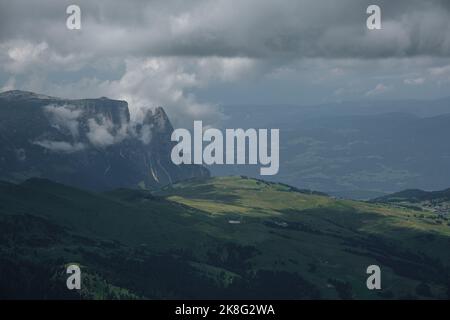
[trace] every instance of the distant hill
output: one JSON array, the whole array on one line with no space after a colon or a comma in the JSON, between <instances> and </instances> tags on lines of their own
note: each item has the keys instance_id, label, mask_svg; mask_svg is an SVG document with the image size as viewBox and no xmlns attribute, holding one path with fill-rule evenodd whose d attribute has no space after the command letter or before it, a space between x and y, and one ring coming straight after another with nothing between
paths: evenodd
<instances>
[{"instance_id":1,"label":"distant hill","mask_svg":"<svg viewBox=\"0 0 450 320\"><path fill-rule=\"evenodd\" d=\"M382 204L334 199L325 195L280 184L242 177L223 177L183 181L151 192L141 190L121 189L104 193L91 192L41 179L31 179L20 184L0 183L0 298L140 299L197 298L254 299L377 299L422 298L447 299L450 293L450 226L446 223L437 223L434 213ZM65 290L65 265L76 262L81 265L83 279L81 293ZM373 264L380 265L382 272L382 291L371 291L366 288L366 267Z\"/></svg>"},{"instance_id":2,"label":"distant hill","mask_svg":"<svg viewBox=\"0 0 450 320\"><path fill-rule=\"evenodd\" d=\"M15 182L20 182L33 177L47 178L60 182L93 190L104 190L122 187L137 187L150 188L193 177L204 177L209 175L208 170L201 166L175 166L170 159L170 154L173 144L170 139L173 128L163 108L159 107L153 111L149 110L145 116L138 121L131 121L127 102L108 99L109 98L72 100L46 96L34 93L16 90L0 93L0 179Z\"/></svg>"},{"instance_id":3,"label":"distant hill","mask_svg":"<svg viewBox=\"0 0 450 320\"><path fill-rule=\"evenodd\" d=\"M347 102L313 106L232 106L222 108L228 117L223 126L225 128L280 128L280 171L276 176L263 178L286 183L296 187L317 190L340 197L366 200L407 189L416 188L428 190L440 190L448 187L450 179L450 145L446 141L450 134L450 98L438 100ZM214 166L210 168L213 175L245 175L259 178L258 166Z\"/></svg>"},{"instance_id":4,"label":"distant hill","mask_svg":"<svg viewBox=\"0 0 450 320\"><path fill-rule=\"evenodd\" d=\"M440 201L450 201L450 188L445 190L439 191L426 191L418 189L410 189L402 191L388 195L377 198L373 201L384 202L395 202L406 201L414 203L414 202L429 201L433 200Z\"/></svg>"},{"instance_id":5,"label":"distant hill","mask_svg":"<svg viewBox=\"0 0 450 320\"><path fill-rule=\"evenodd\" d=\"M448 223L450 219L450 189L446 189L441 191L425 191L418 189L410 189L373 199L371 202L376 203L383 203L418 210L431 212L435 214L435 223Z\"/></svg>"}]
</instances>

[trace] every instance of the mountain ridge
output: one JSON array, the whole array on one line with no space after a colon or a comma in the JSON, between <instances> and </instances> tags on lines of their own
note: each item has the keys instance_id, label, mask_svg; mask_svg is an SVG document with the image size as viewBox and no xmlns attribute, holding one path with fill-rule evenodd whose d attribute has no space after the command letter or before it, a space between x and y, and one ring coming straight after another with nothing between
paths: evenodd
<instances>
[{"instance_id":1,"label":"mountain ridge","mask_svg":"<svg viewBox=\"0 0 450 320\"><path fill-rule=\"evenodd\" d=\"M408 189L404 190L384 196L373 199L372 201L377 202L383 202L381 201L390 202L406 200L412 202L417 202L427 200L446 200L450 201L450 188L445 189L437 191L427 191L420 189Z\"/></svg>"}]
</instances>

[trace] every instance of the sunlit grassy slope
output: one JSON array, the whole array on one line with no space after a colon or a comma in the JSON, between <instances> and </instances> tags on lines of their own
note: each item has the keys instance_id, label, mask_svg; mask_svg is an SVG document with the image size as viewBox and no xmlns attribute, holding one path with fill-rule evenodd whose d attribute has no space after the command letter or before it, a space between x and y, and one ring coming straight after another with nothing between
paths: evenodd
<instances>
[{"instance_id":1,"label":"sunlit grassy slope","mask_svg":"<svg viewBox=\"0 0 450 320\"><path fill-rule=\"evenodd\" d=\"M384 204L337 200L322 194L243 177L222 177L181 182L152 193L147 191L122 189L103 194L92 193L42 180L33 179L21 185L0 184L0 226L6 231L0 239L0 250L7 259L1 265L14 265L19 261L31 261L38 266L42 264L60 266L71 261L82 263L89 272L91 281L83 297L90 298L115 297L174 298L345 298L375 299L384 298L448 298L450 283L450 226L435 221L433 214ZM373 264L380 265L382 272L382 291L369 291L366 286L366 268ZM34 217L39 217L41 225L31 238L21 226ZM46 224L54 225L61 231L54 237ZM51 270L50 275L59 274L60 269ZM16 239L23 239L19 244Z\"/></svg>"},{"instance_id":2,"label":"sunlit grassy slope","mask_svg":"<svg viewBox=\"0 0 450 320\"><path fill-rule=\"evenodd\" d=\"M433 262L448 266L450 262L450 226L442 223L436 223L433 214L381 204L334 199L327 196L297 191L289 186L240 177L219 177L207 180L182 182L161 191L169 200L198 209L208 214L211 220L223 225L210 231L214 236L246 245L254 246L263 253L253 258L254 265L263 268L276 268L299 272L320 283L320 288L328 295L333 296L334 292L330 288L329 280L335 278L351 283L356 295L360 297L373 297L377 295L367 291L365 284L365 268L371 264L382 265L385 272L385 289L405 297L414 292L413 287L423 280L422 276L434 267ZM230 220L239 220L240 224L229 224ZM443 275L443 283L449 282L445 278L449 274ZM413 282L406 278L413 277Z\"/></svg>"}]
</instances>

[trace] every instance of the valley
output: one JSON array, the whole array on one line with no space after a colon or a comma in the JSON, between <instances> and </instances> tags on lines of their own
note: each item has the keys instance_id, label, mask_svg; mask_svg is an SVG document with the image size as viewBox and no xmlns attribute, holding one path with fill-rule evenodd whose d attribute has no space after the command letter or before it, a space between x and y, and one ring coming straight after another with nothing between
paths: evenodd
<instances>
[{"instance_id":1,"label":"valley","mask_svg":"<svg viewBox=\"0 0 450 320\"><path fill-rule=\"evenodd\" d=\"M450 176L449 147L444 141L450 134L450 100L446 98L437 100L416 100L331 103L311 106L268 105L254 106L240 105L223 107L228 117L223 127L280 128L280 170L276 176L263 178L270 181L281 182L300 188L318 190L340 198L367 200L407 189L418 188L426 190L440 190L449 187ZM234 175L243 175L261 178L256 167L234 165L236 166L208 166L214 176Z\"/></svg>"},{"instance_id":2,"label":"valley","mask_svg":"<svg viewBox=\"0 0 450 320\"><path fill-rule=\"evenodd\" d=\"M448 298L450 255L447 249L450 242L450 226L434 222L427 218L433 214L386 204L334 199L320 193L244 177L221 177L189 180L153 191L121 189L105 193L94 193L40 179L32 179L20 184L2 183L0 187L0 221L3 232L0 243L3 276L0 286L9 290L4 291L4 296L93 298L180 298L315 299ZM78 262L86 276L80 295L74 295L64 289L64 265ZM381 266L384 287L379 291L367 291L365 269L373 263ZM40 284L45 283L45 291L38 290ZM241 222L234 225L230 220Z\"/></svg>"}]
</instances>

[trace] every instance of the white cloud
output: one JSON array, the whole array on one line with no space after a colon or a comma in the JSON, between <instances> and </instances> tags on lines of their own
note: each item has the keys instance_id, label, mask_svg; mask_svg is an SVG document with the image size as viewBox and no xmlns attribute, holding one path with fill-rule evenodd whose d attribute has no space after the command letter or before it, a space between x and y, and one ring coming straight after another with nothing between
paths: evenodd
<instances>
[{"instance_id":1,"label":"white cloud","mask_svg":"<svg viewBox=\"0 0 450 320\"><path fill-rule=\"evenodd\" d=\"M128 123L122 123L119 128L113 124L110 120L102 116L97 119L88 119L88 128L87 137L92 145L99 147L106 147L122 141L128 136Z\"/></svg>"},{"instance_id":2,"label":"white cloud","mask_svg":"<svg viewBox=\"0 0 450 320\"><path fill-rule=\"evenodd\" d=\"M203 82L214 80L229 82L235 81L244 77L248 77L255 72L259 71L260 65L258 60L245 57L234 57L232 58L214 57L205 58L199 59L197 65Z\"/></svg>"},{"instance_id":3,"label":"white cloud","mask_svg":"<svg viewBox=\"0 0 450 320\"><path fill-rule=\"evenodd\" d=\"M367 91L365 95L368 96L374 96L382 94L387 92L391 90L391 87L389 87L381 83L378 84L374 87L376 88L370 89L372 90Z\"/></svg>"},{"instance_id":4,"label":"white cloud","mask_svg":"<svg viewBox=\"0 0 450 320\"><path fill-rule=\"evenodd\" d=\"M74 106L70 105L64 105L60 106L54 105L48 105L44 107L44 109L48 116L51 124L58 129L66 129L70 132L73 137L78 137L79 133L78 129L79 125L78 118L82 115L82 110L78 109Z\"/></svg>"},{"instance_id":5,"label":"white cloud","mask_svg":"<svg viewBox=\"0 0 450 320\"><path fill-rule=\"evenodd\" d=\"M41 141L35 141L32 143L54 152L69 153L73 153L85 149L85 145L81 143L78 142L73 144L68 142L60 141L43 140Z\"/></svg>"},{"instance_id":6,"label":"white cloud","mask_svg":"<svg viewBox=\"0 0 450 320\"><path fill-rule=\"evenodd\" d=\"M419 78L405 79L404 82L405 84L410 85L420 85L425 83L425 79L420 77Z\"/></svg>"},{"instance_id":7,"label":"white cloud","mask_svg":"<svg viewBox=\"0 0 450 320\"><path fill-rule=\"evenodd\" d=\"M142 122L148 109L152 109L162 105L169 115L172 122L178 125L191 125L193 120L202 119L206 122L213 123L220 121L222 117L222 113L218 107L212 104L199 102L190 90L205 87L211 82L227 79L231 81L241 71L240 66L248 71L248 63L231 62L228 58L220 64L220 59L214 58L210 61L202 58L188 58L159 57L155 58L134 58L126 59L126 69L120 79L111 81L102 81L94 79L84 79L70 89L76 88L85 95L88 94L124 100L128 102L133 122ZM65 91L65 87L59 87L58 91Z\"/></svg>"},{"instance_id":8,"label":"white cloud","mask_svg":"<svg viewBox=\"0 0 450 320\"><path fill-rule=\"evenodd\" d=\"M7 43L1 46L1 50L5 52L7 57L9 59L8 63L4 65L5 69L8 71L16 73L24 72L28 66L39 63L48 48L48 44L46 42L42 42L35 44L29 42L23 41L14 41L11 43Z\"/></svg>"},{"instance_id":9,"label":"white cloud","mask_svg":"<svg viewBox=\"0 0 450 320\"><path fill-rule=\"evenodd\" d=\"M447 66L442 66L430 68L429 71L432 76L443 76L450 75L450 65L445 65Z\"/></svg>"}]
</instances>

